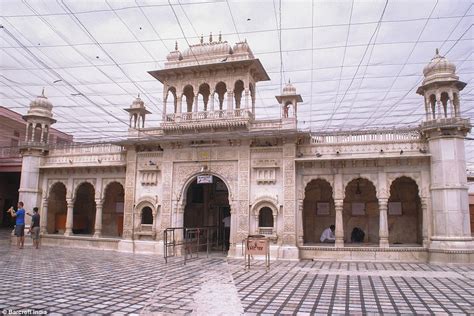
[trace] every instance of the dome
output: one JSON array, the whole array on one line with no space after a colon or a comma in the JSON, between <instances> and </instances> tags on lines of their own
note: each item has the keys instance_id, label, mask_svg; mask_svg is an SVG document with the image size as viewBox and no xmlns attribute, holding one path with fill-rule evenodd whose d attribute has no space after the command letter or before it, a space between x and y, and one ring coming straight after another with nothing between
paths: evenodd
<instances>
[{"instance_id":1,"label":"dome","mask_svg":"<svg viewBox=\"0 0 474 316\"><path fill-rule=\"evenodd\" d=\"M449 62L447 58L440 55L437 48L435 55L427 66L424 67L423 72L425 77L424 84L434 81L438 81L435 79L451 79L458 80L457 76L455 75L456 67L453 63Z\"/></svg>"},{"instance_id":2,"label":"dome","mask_svg":"<svg viewBox=\"0 0 474 316\"><path fill-rule=\"evenodd\" d=\"M283 89L283 95L292 95L296 94L296 89L289 81Z\"/></svg>"},{"instance_id":3,"label":"dome","mask_svg":"<svg viewBox=\"0 0 474 316\"><path fill-rule=\"evenodd\" d=\"M131 106L132 109L138 109L146 107L144 105L144 101L140 98L139 94L138 96L133 102Z\"/></svg>"},{"instance_id":4,"label":"dome","mask_svg":"<svg viewBox=\"0 0 474 316\"><path fill-rule=\"evenodd\" d=\"M53 106L52 104L44 94L44 90L43 88L42 94L30 103L30 107L28 111L27 115L45 117L52 118L52 110Z\"/></svg>"},{"instance_id":5,"label":"dome","mask_svg":"<svg viewBox=\"0 0 474 316\"><path fill-rule=\"evenodd\" d=\"M176 41L175 43L175 50L169 53L166 58L167 58L168 61L178 61L183 59L181 52L178 49L178 45Z\"/></svg>"}]
</instances>

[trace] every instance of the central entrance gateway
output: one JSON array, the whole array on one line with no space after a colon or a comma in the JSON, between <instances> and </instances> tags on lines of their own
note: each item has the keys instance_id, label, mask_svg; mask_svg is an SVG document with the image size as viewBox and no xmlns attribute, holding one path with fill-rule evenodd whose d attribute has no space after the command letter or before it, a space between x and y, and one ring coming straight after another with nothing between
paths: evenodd
<instances>
[{"instance_id":1,"label":"central entrance gateway","mask_svg":"<svg viewBox=\"0 0 474 316\"><path fill-rule=\"evenodd\" d=\"M223 233L224 247L229 250L230 220L230 215L229 194L227 186L219 177L212 175L197 176L187 189L186 196L186 205L184 211L184 228L216 227L221 237Z\"/></svg>"}]
</instances>

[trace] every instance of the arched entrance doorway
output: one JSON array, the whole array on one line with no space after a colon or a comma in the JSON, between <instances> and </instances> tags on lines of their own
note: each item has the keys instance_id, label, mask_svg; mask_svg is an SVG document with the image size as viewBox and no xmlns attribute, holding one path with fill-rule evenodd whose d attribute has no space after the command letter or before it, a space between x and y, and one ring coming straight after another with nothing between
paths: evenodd
<instances>
[{"instance_id":1,"label":"arched entrance doorway","mask_svg":"<svg viewBox=\"0 0 474 316\"><path fill-rule=\"evenodd\" d=\"M94 230L95 220L96 207L95 196L95 190L92 184L85 182L79 186L77 190L73 208L73 234L93 234Z\"/></svg>"},{"instance_id":2,"label":"arched entrance doorway","mask_svg":"<svg viewBox=\"0 0 474 316\"><path fill-rule=\"evenodd\" d=\"M421 203L418 186L413 179L406 177L400 177L393 181L390 188L390 197L388 201L388 213L389 243L391 244L422 244L422 218Z\"/></svg>"},{"instance_id":3,"label":"arched entrance doorway","mask_svg":"<svg viewBox=\"0 0 474 316\"><path fill-rule=\"evenodd\" d=\"M118 182L112 182L106 187L103 207L102 224L102 234L108 236L112 236L114 237L122 235L123 227L124 196L124 190L122 185Z\"/></svg>"},{"instance_id":4,"label":"arched entrance doorway","mask_svg":"<svg viewBox=\"0 0 474 316\"><path fill-rule=\"evenodd\" d=\"M303 203L303 239L305 244L320 243L320 238L323 231L331 225L335 223L335 210L333 196L333 191L330 183L322 179L314 179L305 187L305 197Z\"/></svg>"},{"instance_id":5,"label":"arched entrance doorway","mask_svg":"<svg viewBox=\"0 0 474 316\"><path fill-rule=\"evenodd\" d=\"M57 182L51 187L48 198L47 213L47 223L46 225L48 234L52 234L60 232L63 233L65 229L67 209L66 194L66 188L64 184L60 182Z\"/></svg>"},{"instance_id":6,"label":"arched entrance doorway","mask_svg":"<svg viewBox=\"0 0 474 316\"><path fill-rule=\"evenodd\" d=\"M223 180L216 176L210 175L198 176L189 186L186 193L186 205L184 211L184 220L183 224L185 228L212 227L216 227L220 233L224 233L224 243L227 250L229 246L230 224L230 216L229 193L228 189Z\"/></svg>"},{"instance_id":7,"label":"arched entrance doorway","mask_svg":"<svg viewBox=\"0 0 474 316\"><path fill-rule=\"evenodd\" d=\"M344 237L346 243L351 242L357 243L359 242L377 244L379 243L379 212L378 201L374 184L370 181L364 178L356 178L349 182L345 190L345 196L343 204ZM360 240L353 235L354 229L362 230L363 234L358 234L361 238Z\"/></svg>"}]
</instances>

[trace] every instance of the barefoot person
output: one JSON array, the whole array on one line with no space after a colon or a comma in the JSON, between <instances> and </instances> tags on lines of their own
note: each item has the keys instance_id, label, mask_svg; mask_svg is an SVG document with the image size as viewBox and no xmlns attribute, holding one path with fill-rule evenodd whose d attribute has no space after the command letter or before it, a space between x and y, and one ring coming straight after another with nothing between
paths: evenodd
<instances>
[{"instance_id":1,"label":"barefoot person","mask_svg":"<svg viewBox=\"0 0 474 316\"><path fill-rule=\"evenodd\" d=\"M10 212L10 213L12 217L16 217L15 234L17 237L17 245L19 249L23 249L24 245L24 239L25 217L25 211L23 208L24 205L23 202L18 202L18 208L16 212L14 210L12 206L8 211Z\"/></svg>"},{"instance_id":2,"label":"barefoot person","mask_svg":"<svg viewBox=\"0 0 474 316\"><path fill-rule=\"evenodd\" d=\"M38 212L38 207L34 207L33 210L33 216L29 213L26 214L32 217L32 219L30 228L30 232L33 242L33 246L37 249L39 248L40 236L40 216Z\"/></svg>"}]
</instances>

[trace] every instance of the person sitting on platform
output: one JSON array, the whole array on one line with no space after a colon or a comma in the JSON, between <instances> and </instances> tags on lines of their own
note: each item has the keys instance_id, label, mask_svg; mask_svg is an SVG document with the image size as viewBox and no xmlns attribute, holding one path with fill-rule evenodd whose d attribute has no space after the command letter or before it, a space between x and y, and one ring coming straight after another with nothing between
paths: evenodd
<instances>
[{"instance_id":1,"label":"person sitting on platform","mask_svg":"<svg viewBox=\"0 0 474 316\"><path fill-rule=\"evenodd\" d=\"M361 228L357 227L355 227L352 232L351 235L351 242L356 243L360 243L364 241L365 233Z\"/></svg>"},{"instance_id":2,"label":"person sitting on platform","mask_svg":"<svg viewBox=\"0 0 474 316\"><path fill-rule=\"evenodd\" d=\"M330 225L330 227L325 229L321 235L320 240L323 243L335 243L335 233L334 235L335 229L335 225Z\"/></svg>"}]
</instances>

